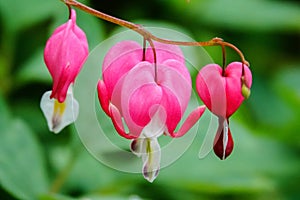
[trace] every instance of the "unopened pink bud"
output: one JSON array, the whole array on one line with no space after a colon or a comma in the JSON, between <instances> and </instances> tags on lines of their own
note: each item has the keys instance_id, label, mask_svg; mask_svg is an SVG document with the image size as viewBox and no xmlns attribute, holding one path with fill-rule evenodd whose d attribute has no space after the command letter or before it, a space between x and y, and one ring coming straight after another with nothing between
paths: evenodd
<instances>
[{"instance_id":1,"label":"unopened pink bud","mask_svg":"<svg viewBox=\"0 0 300 200\"><path fill-rule=\"evenodd\" d=\"M58 27L53 33L47 42L44 52L44 60L47 67L52 77L53 81L53 85L51 97L56 99L60 102L63 102L65 100L68 89L71 83L73 83L76 77L80 71L88 55L88 45L85 33L77 26L76 21L76 15L75 10L71 10L71 15L69 20L64 24Z\"/></svg>"}]
</instances>

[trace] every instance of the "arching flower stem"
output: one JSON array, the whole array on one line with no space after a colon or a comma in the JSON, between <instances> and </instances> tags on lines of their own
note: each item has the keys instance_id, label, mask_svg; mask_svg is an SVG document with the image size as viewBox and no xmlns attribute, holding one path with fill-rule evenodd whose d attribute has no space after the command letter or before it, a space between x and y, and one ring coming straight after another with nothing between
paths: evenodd
<instances>
[{"instance_id":1,"label":"arching flower stem","mask_svg":"<svg viewBox=\"0 0 300 200\"><path fill-rule=\"evenodd\" d=\"M241 60L242 63L248 66L250 66L248 62L245 58L243 54L237 47L230 43L223 41L223 39L219 38L214 38L208 41L198 42L193 42L177 41L169 40L161 38L155 36L145 29L140 25L129 22L125 20L114 17L94 9L87 6L75 0L60 0L62 1L66 4L70 6L73 6L83 11L109 22L128 28L142 35L145 40L148 41L153 50L155 56L155 49L153 43L153 41L155 41L167 44L183 46L221 46L222 48L227 47L231 48L232 49L240 56Z\"/></svg>"},{"instance_id":2,"label":"arching flower stem","mask_svg":"<svg viewBox=\"0 0 300 200\"><path fill-rule=\"evenodd\" d=\"M68 7L69 15L69 19L71 19L72 9L70 5L68 4L65 5Z\"/></svg>"},{"instance_id":3,"label":"arching flower stem","mask_svg":"<svg viewBox=\"0 0 300 200\"><path fill-rule=\"evenodd\" d=\"M153 52L154 64L154 71L155 69L154 74L155 72L154 77L154 79L157 84L158 77L157 79L158 74L157 63L157 59L156 50L154 44L152 40L148 38L149 39L146 39L149 43Z\"/></svg>"},{"instance_id":4,"label":"arching flower stem","mask_svg":"<svg viewBox=\"0 0 300 200\"><path fill-rule=\"evenodd\" d=\"M145 61L146 59L146 40L147 39L143 38L143 54L142 61Z\"/></svg>"},{"instance_id":5,"label":"arching flower stem","mask_svg":"<svg viewBox=\"0 0 300 200\"><path fill-rule=\"evenodd\" d=\"M152 40L150 39L146 39L144 36L143 41L143 55L142 60L145 61L146 57L145 58L146 50L146 42L148 41L150 45L153 52L154 64L155 81L156 83L158 79L157 76L157 59L155 47Z\"/></svg>"}]
</instances>

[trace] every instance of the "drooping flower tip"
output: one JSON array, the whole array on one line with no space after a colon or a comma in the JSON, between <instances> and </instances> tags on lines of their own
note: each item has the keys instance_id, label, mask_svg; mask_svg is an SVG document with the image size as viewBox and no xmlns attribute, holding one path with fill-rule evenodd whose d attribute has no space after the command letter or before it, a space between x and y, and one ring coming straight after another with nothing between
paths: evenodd
<instances>
[{"instance_id":1,"label":"drooping flower tip","mask_svg":"<svg viewBox=\"0 0 300 200\"><path fill-rule=\"evenodd\" d=\"M160 170L161 150L160 146L158 142L157 138L148 138L144 139L141 139L145 142L139 144L142 144L143 146L138 148L143 149L141 156L142 154L142 159L144 163L143 166L143 170L142 172L145 179L152 183L156 178L158 175Z\"/></svg>"},{"instance_id":2,"label":"drooping flower tip","mask_svg":"<svg viewBox=\"0 0 300 200\"><path fill-rule=\"evenodd\" d=\"M151 183L156 179L159 173L160 169L155 169L157 170L150 171L147 166L144 166L143 171L143 175L145 179Z\"/></svg>"},{"instance_id":3,"label":"drooping flower tip","mask_svg":"<svg viewBox=\"0 0 300 200\"><path fill-rule=\"evenodd\" d=\"M52 89L51 98L57 99L60 103L64 102L70 84L74 82L76 77L80 71L88 55L88 44L86 36L84 32L77 26L76 21L76 15L75 10L71 9L71 16L68 21L57 28L50 37L47 42L44 51L44 60L47 67L52 77L53 81L53 85Z\"/></svg>"},{"instance_id":4,"label":"drooping flower tip","mask_svg":"<svg viewBox=\"0 0 300 200\"><path fill-rule=\"evenodd\" d=\"M234 145L234 144L230 129L228 127L228 130L227 137L225 132L223 129L220 135L217 134L215 138L215 143L213 148L214 152L221 160L225 160L232 152Z\"/></svg>"}]
</instances>

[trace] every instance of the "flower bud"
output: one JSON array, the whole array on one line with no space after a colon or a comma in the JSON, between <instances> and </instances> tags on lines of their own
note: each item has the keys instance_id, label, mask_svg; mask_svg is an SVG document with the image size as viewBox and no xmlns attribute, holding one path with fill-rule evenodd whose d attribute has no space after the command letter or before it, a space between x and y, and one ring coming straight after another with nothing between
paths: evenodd
<instances>
[{"instance_id":1,"label":"flower bud","mask_svg":"<svg viewBox=\"0 0 300 200\"><path fill-rule=\"evenodd\" d=\"M242 96L246 99L248 99L250 97L251 91L249 87L248 87L246 83L245 78L243 75L241 79L242 84L241 93L242 91Z\"/></svg>"},{"instance_id":2,"label":"flower bud","mask_svg":"<svg viewBox=\"0 0 300 200\"><path fill-rule=\"evenodd\" d=\"M73 95L71 84L74 82L84 63L88 55L88 45L85 33L76 25L76 15L75 10L71 10L70 19L65 23L57 28L50 37L46 44L44 52L44 60L53 80L52 91L47 91L42 97L40 105L46 119L50 131L57 133L61 131L66 126L74 122L78 116L79 106Z\"/></svg>"},{"instance_id":3,"label":"flower bud","mask_svg":"<svg viewBox=\"0 0 300 200\"><path fill-rule=\"evenodd\" d=\"M76 15L75 10L71 10L71 15L69 20L64 24L58 27L53 33L47 42L44 51L44 60L47 67L52 77L53 81L53 85L52 89L51 98L55 98L61 103L65 100L67 92L71 83L73 83L76 77L80 71L88 55L88 45L85 33L77 26L76 21Z\"/></svg>"}]
</instances>

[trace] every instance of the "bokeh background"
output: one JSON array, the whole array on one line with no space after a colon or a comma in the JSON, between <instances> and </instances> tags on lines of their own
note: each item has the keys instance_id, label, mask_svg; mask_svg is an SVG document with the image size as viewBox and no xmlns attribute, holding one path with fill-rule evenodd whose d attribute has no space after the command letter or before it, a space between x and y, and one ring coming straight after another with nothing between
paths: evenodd
<instances>
[{"instance_id":1,"label":"bokeh background","mask_svg":"<svg viewBox=\"0 0 300 200\"><path fill-rule=\"evenodd\" d=\"M0 0L0 187L0 200L17 199L38 199L49 200L92 199L223 199L300 199L300 64L300 1L283 0L192 0L188 3L184 0L120 1L114 0L106 1L86 0L82 2L111 15L135 22L141 21L186 33L197 41L205 41L217 36L238 46L250 61L253 74L253 84L251 96L231 119L231 129L235 142L235 148L232 155L226 161L221 161L212 153L202 159L197 158L202 138L200 130L192 145L178 161L162 170L154 183L150 184L139 174L130 174L116 171L101 164L90 155L79 140L74 126L69 126L56 136L48 131L46 122L39 107L40 98L44 92L51 89L51 78L45 67L42 54L45 43L55 27L65 22L68 16L67 8L60 0L49 0L45 1L33 0L20 1L16 0ZM86 32L91 49L114 33L119 27L91 16L78 10L78 25ZM206 49L217 64L222 62L220 47L207 47ZM235 53L228 49L227 54L228 62L239 59Z\"/></svg>"}]
</instances>

